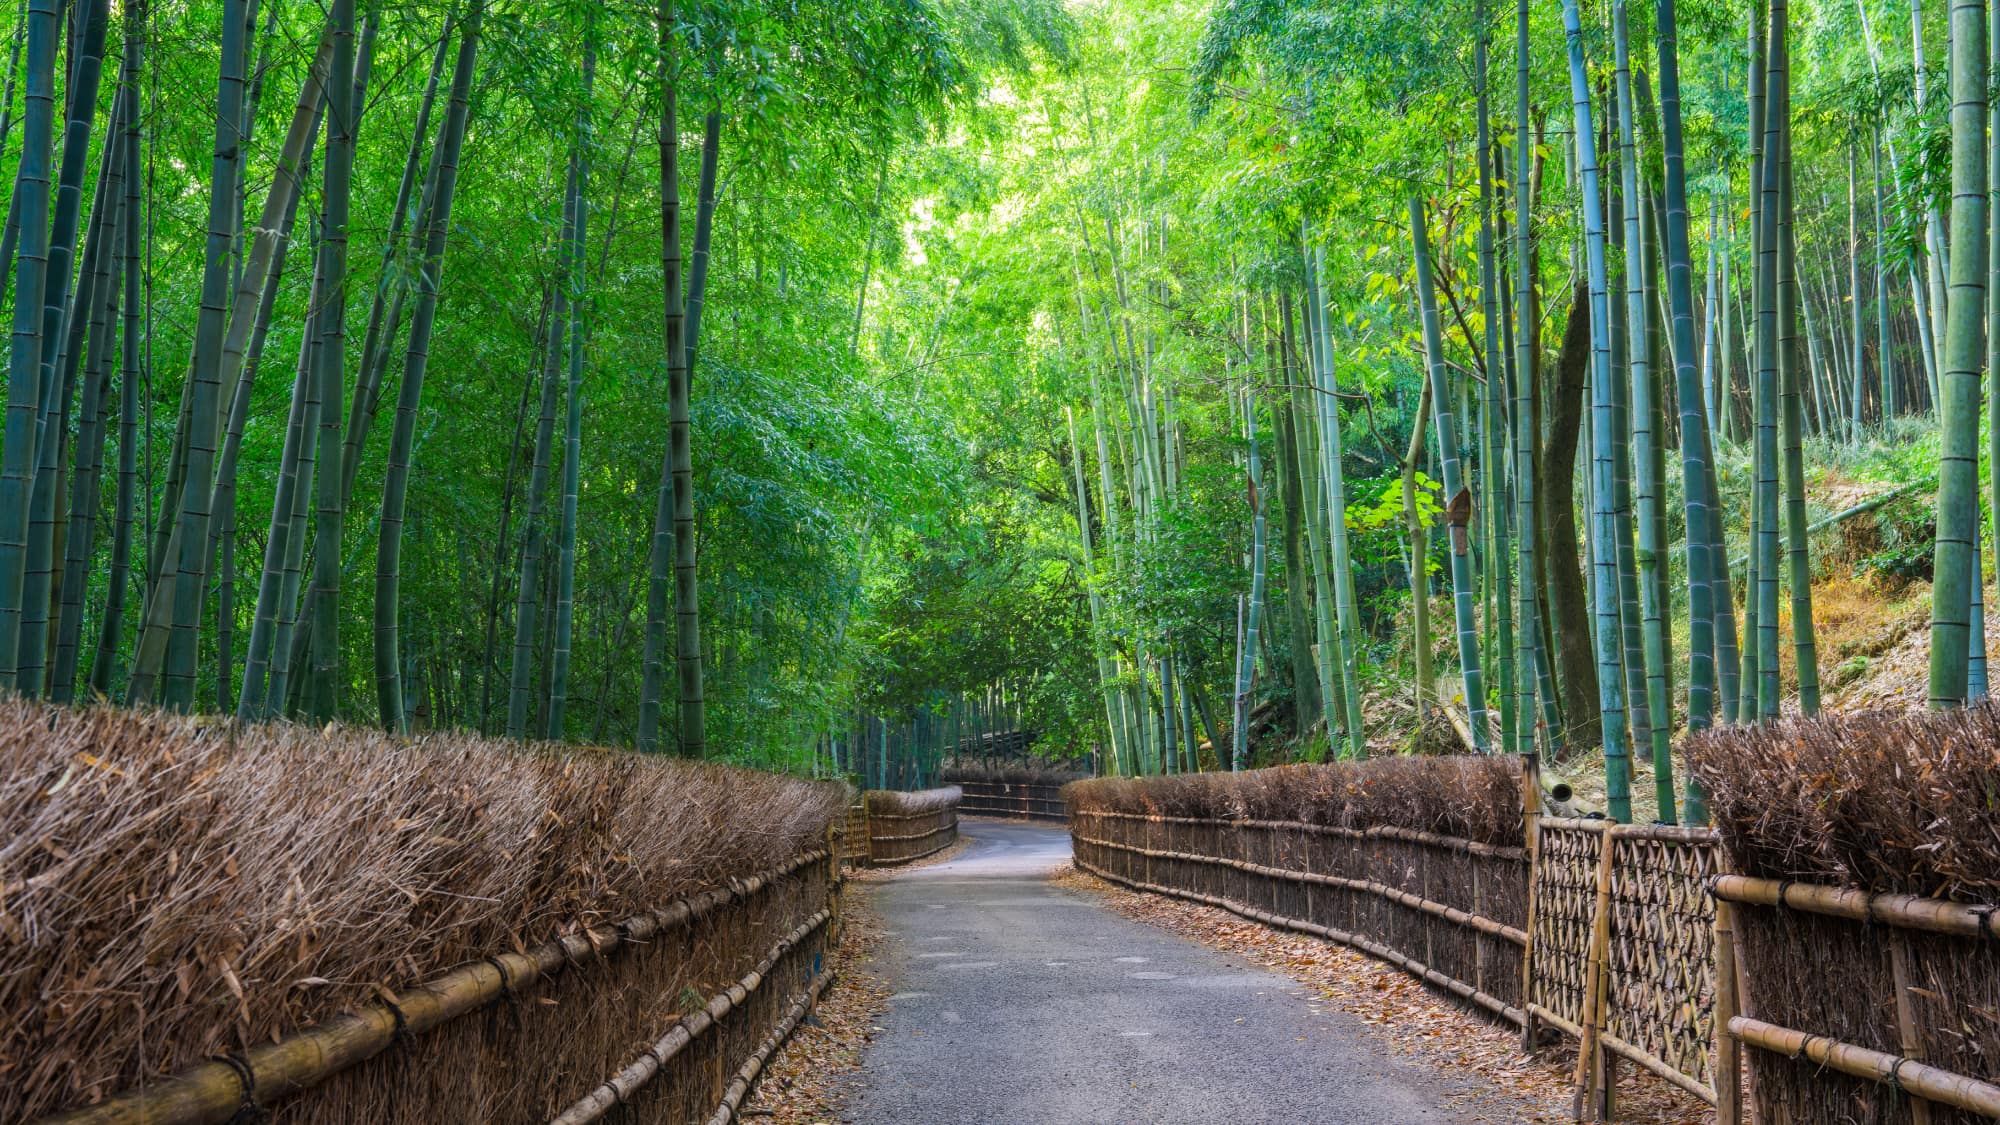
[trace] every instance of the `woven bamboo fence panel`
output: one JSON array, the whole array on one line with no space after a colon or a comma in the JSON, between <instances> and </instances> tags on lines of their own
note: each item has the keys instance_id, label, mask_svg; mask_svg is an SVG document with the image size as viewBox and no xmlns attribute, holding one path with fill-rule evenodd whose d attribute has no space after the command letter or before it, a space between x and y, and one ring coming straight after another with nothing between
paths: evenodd
<instances>
[{"instance_id":1,"label":"woven bamboo fence panel","mask_svg":"<svg viewBox=\"0 0 2000 1125\"><path fill-rule=\"evenodd\" d=\"M1061 797L1061 786L1035 783L974 780L956 781L964 793L959 812L966 815L995 817L1066 823L1068 815Z\"/></svg>"},{"instance_id":2,"label":"woven bamboo fence panel","mask_svg":"<svg viewBox=\"0 0 2000 1125\"><path fill-rule=\"evenodd\" d=\"M1582 1038L1589 971L1589 955L1595 923L1605 821L1571 822L1544 820L1538 828L1536 863L1533 877L1534 919L1531 936L1529 990L1530 1013L1574 1038Z\"/></svg>"},{"instance_id":3,"label":"woven bamboo fence panel","mask_svg":"<svg viewBox=\"0 0 2000 1125\"><path fill-rule=\"evenodd\" d=\"M871 791L864 796L867 806L868 861L871 866L887 866L905 863L931 855L956 841L960 797L955 787L910 793Z\"/></svg>"},{"instance_id":4,"label":"woven bamboo fence panel","mask_svg":"<svg viewBox=\"0 0 2000 1125\"><path fill-rule=\"evenodd\" d=\"M1609 925L1605 947L1606 1001L1600 1025L1607 1048L1714 1104L1714 1055L1716 996L1715 903L1707 888L1720 866L1720 848L1714 832L1667 828L1621 827L1606 834L1610 848Z\"/></svg>"}]
</instances>

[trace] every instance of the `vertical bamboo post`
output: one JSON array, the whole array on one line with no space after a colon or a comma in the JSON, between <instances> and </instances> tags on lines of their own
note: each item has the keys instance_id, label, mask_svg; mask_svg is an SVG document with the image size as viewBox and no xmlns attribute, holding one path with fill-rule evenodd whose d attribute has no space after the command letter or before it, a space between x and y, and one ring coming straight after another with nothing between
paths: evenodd
<instances>
[{"instance_id":1,"label":"vertical bamboo post","mask_svg":"<svg viewBox=\"0 0 2000 1125\"><path fill-rule=\"evenodd\" d=\"M1716 1125L1741 1125L1743 1119L1741 1079L1740 1044L1729 1029L1729 1023L1740 1011L1734 939L1734 908L1732 903L1717 898L1715 925L1716 957L1716 1000L1714 1022L1714 1042L1713 1087L1716 1093Z\"/></svg>"},{"instance_id":2,"label":"vertical bamboo post","mask_svg":"<svg viewBox=\"0 0 2000 1125\"><path fill-rule=\"evenodd\" d=\"M1521 779L1524 822L1524 840L1528 857L1528 908L1526 929L1528 940L1522 951L1522 969L1523 1051L1532 1051L1536 1046L1539 1035L1538 1022L1533 1011L1533 965L1536 940L1536 889L1540 864L1539 827L1541 816L1539 755L1531 752L1520 756L1522 771Z\"/></svg>"},{"instance_id":3,"label":"vertical bamboo post","mask_svg":"<svg viewBox=\"0 0 2000 1125\"><path fill-rule=\"evenodd\" d=\"M1474 984L1476 989L1482 993L1486 991L1485 972L1486 956L1488 941L1478 930L1472 930L1471 934L1474 950ZM1477 917L1485 917L1481 878L1485 861L1476 856L1468 855L1467 861L1470 865L1472 874L1472 899L1471 912ZM1525 996L1521 1005L1525 1011L1526 1003Z\"/></svg>"},{"instance_id":4,"label":"vertical bamboo post","mask_svg":"<svg viewBox=\"0 0 2000 1125\"><path fill-rule=\"evenodd\" d=\"M1914 988L1907 937L1902 930L1892 928L1887 931L1895 995L1897 1025L1901 1052L1906 1059L1922 1063L1927 1057L1922 1031L1915 1012L1911 994ZM1930 1125L1932 1118L1930 1101L1914 1094L1909 1094L1912 1125Z\"/></svg>"},{"instance_id":5,"label":"vertical bamboo post","mask_svg":"<svg viewBox=\"0 0 2000 1125\"><path fill-rule=\"evenodd\" d=\"M1610 893L1613 852L1618 825L1610 825L1602 832L1597 882L1597 899L1588 956L1583 1002L1583 1039L1580 1045L1575 1077L1577 1085L1572 1113L1579 1120L1610 1120L1611 1089L1615 1083L1610 1057L1603 1047L1600 1036L1607 992L1608 967L1606 963L1610 929Z\"/></svg>"}]
</instances>

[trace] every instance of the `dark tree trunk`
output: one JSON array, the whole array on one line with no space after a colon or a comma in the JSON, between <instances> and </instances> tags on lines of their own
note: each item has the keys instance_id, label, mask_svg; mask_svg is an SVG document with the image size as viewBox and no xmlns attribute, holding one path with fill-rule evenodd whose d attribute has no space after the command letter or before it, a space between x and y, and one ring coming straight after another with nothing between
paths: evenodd
<instances>
[{"instance_id":1,"label":"dark tree trunk","mask_svg":"<svg viewBox=\"0 0 2000 1125\"><path fill-rule=\"evenodd\" d=\"M1598 744L1599 708L1594 654L1591 645L1591 618L1580 562L1582 550L1576 523L1574 494L1575 466L1590 355L1589 298L1585 281L1577 281L1561 346L1550 381L1551 393L1538 491L1544 502L1538 507L1543 525L1549 608L1566 729L1558 744L1574 749Z\"/></svg>"}]
</instances>

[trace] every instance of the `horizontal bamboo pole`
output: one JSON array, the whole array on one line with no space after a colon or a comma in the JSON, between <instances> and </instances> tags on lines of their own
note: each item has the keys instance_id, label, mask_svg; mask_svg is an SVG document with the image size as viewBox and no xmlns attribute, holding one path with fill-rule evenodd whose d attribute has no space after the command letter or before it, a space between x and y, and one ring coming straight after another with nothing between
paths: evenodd
<instances>
[{"instance_id":1,"label":"horizontal bamboo pole","mask_svg":"<svg viewBox=\"0 0 2000 1125\"><path fill-rule=\"evenodd\" d=\"M1517 1024L1525 1023L1526 1016L1522 1010L1444 973L1364 936L1302 920L1274 914L1225 898L1126 878L1077 858L1074 865L1104 879L1143 891L1168 895L1217 907L1267 925L1315 935L1368 953L1422 980L1479 1005Z\"/></svg>"},{"instance_id":2,"label":"horizontal bamboo pole","mask_svg":"<svg viewBox=\"0 0 2000 1125\"><path fill-rule=\"evenodd\" d=\"M1394 839L1446 848L1481 856L1525 862L1528 854L1525 847L1496 845L1395 826L1374 826L1364 829L1307 823L1299 821L1239 820L1187 817L1179 817L1083 810L1077 816L1166 824L1303 831L1312 834L1351 839Z\"/></svg>"},{"instance_id":3,"label":"horizontal bamboo pole","mask_svg":"<svg viewBox=\"0 0 2000 1125\"><path fill-rule=\"evenodd\" d=\"M231 1120L247 1101L261 1106L313 1086L388 1049L400 1033L415 1036L497 1001L507 990L526 990L567 964L591 960L692 923L726 905L743 900L777 881L827 857L828 853L818 849L764 873L670 903L659 911L559 938L525 953L504 953L451 970L398 996L394 1008L379 1004L329 1019L269 1044L250 1049L241 1058L251 1082L232 1064L218 1061L199 1064L162 1081L128 1090L100 1103L44 1119L43 1125L216 1125Z\"/></svg>"},{"instance_id":4,"label":"horizontal bamboo pole","mask_svg":"<svg viewBox=\"0 0 2000 1125\"><path fill-rule=\"evenodd\" d=\"M910 834L892 835L875 834L870 837L871 841L879 843L919 840L951 831L957 827L955 823L942 825L929 831Z\"/></svg>"},{"instance_id":5,"label":"horizontal bamboo pole","mask_svg":"<svg viewBox=\"0 0 2000 1125\"><path fill-rule=\"evenodd\" d=\"M708 1125L731 1125L739 1107L771 1056L790 1036L798 1024L816 1003L836 973L830 971L816 976L807 992L798 998L753 1054L743 1064L725 1092L721 1103L708 1120Z\"/></svg>"},{"instance_id":6,"label":"horizontal bamboo pole","mask_svg":"<svg viewBox=\"0 0 2000 1125\"><path fill-rule=\"evenodd\" d=\"M1158 850L1087 837L1078 837L1083 843L1152 858L1200 863L1231 868L1253 874L1294 882L1331 886L1375 895L1471 929L1510 941L1525 948L1529 942L1526 932L1515 927L1373 881L1271 867L1248 861L1183 852Z\"/></svg>"},{"instance_id":7,"label":"horizontal bamboo pole","mask_svg":"<svg viewBox=\"0 0 2000 1125\"><path fill-rule=\"evenodd\" d=\"M1775 1025L1744 1016L1736 1016L1728 1022L1728 1032L1747 1044L1791 1058L1801 1058L1848 1075L1890 1085L1926 1099L1992 1117L2000 1117L2000 1087L1907 1058Z\"/></svg>"},{"instance_id":8,"label":"horizontal bamboo pole","mask_svg":"<svg viewBox=\"0 0 2000 1125\"><path fill-rule=\"evenodd\" d=\"M1581 1026L1575 1022L1538 1003L1530 1003L1526 1009L1536 1020L1548 1023L1571 1038L1579 1040L1583 1039L1583 1031Z\"/></svg>"},{"instance_id":9,"label":"horizontal bamboo pole","mask_svg":"<svg viewBox=\"0 0 2000 1125\"><path fill-rule=\"evenodd\" d=\"M551 1125L580 1125L600 1119L654 1079L667 1063L716 1025L751 994L756 992L779 959L833 917L830 910L822 909L775 943L754 969L728 988L711 997L702 1010L676 1022L669 1031L620 1072L552 1119Z\"/></svg>"},{"instance_id":10,"label":"horizontal bamboo pole","mask_svg":"<svg viewBox=\"0 0 2000 1125\"><path fill-rule=\"evenodd\" d=\"M1712 1105L1716 1104L1716 1095L1712 1087L1687 1074L1642 1048L1601 1030L1598 1039L1610 1051L1642 1067L1670 1084Z\"/></svg>"},{"instance_id":11,"label":"horizontal bamboo pole","mask_svg":"<svg viewBox=\"0 0 2000 1125\"><path fill-rule=\"evenodd\" d=\"M1717 875L1710 880L1710 890L1717 898L1748 905L1777 906L1849 920L2000 942L2000 907L1970 905L1903 894L1872 894L1856 889L1765 879L1739 875Z\"/></svg>"}]
</instances>

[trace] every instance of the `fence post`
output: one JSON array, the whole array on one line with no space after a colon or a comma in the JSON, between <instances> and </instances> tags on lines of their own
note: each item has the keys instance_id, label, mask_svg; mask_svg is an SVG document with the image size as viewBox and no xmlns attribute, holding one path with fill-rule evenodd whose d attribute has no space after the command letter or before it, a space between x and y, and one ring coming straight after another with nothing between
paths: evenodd
<instances>
[{"instance_id":1,"label":"fence post","mask_svg":"<svg viewBox=\"0 0 2000 1125\"><path fill-rule=\"evenodd\" d=\"M1541 814L1541 792L1539 755L1533 752L1521 755L1522 804L1524 820L1524 839L1528 860L1528 906L1526 932L1529 938L1522 951L1523 1051L1534 1051L1539 1037L1538 1021L1533 1010L1533 968L1536 937L1536 884L1540 864L1539 829Z\"/></svg>"},{"instance_id":2,"label":"fence post","mask_svg":"<svg viewBox=\"0 0 2000 1125\"><path fill-rule=\"evenodd\" d=\"M1716 1125L1740 1125L1743 1120L1740 1051L1739 1042L1729 1028L1730 1021L1739 1013L1740 999L1738 995L1734 945L1733 904L1717 897L1715 923L1716 955L1716 1006L1714 1020L1715 1049L1713 1082L1716 1095Z\"/></svg>"},{"instance_id":3,"label":"fence post","mask_svg":"<svg viewBox=\"0 0 2000 1125\"><path fill-rule=\"evenodd\" d=\"M1578 1120L1612 1121L1615 1085L1614 1058L1602 1047L1601 1034L1608 991L1607 954L1610 930L1610 894L1617 825L1608 825L1602 834L1597 881L1597 900L1588 957L1583 1002L1583 1035L1577 1064L1574 1115Z\"/></svg>"},{"instance_id":4,"label":"fence post","mask_svg":"<svg viewBox=\"0 0 2000 1125\"><path fill-rule=\"evenodd\" d=\"M1888 933L1892 979L1896 994L1896 1013L1900 1049L1904 1058L1922 1063L1927 1057L1921 1028L1917 1020L1910 994L1914 988L1907 940L1902 930L1891 928ZM1917 1094L1909 1094L1912 1125L1931 1125L1931 1102Z\"/></svg>"}]
</instances>

